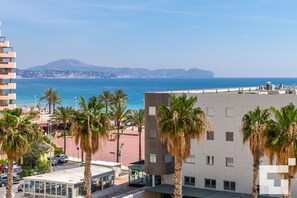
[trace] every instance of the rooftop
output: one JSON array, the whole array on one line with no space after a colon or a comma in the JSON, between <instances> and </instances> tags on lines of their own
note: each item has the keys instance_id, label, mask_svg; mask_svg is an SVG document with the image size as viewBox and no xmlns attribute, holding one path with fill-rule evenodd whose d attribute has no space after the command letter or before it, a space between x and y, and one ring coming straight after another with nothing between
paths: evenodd
<instances>
[{"instance_id":1,"label":"rooftop","mask_svg":"<svg viewBox=\"0 0 297 198\"><path fill-rule=\"evenodd\" d=\"M237 197L244 198L249 198L252 196L251 195L233 192L223 191L212 190L208 189L204 189L188 187L183 186L183 196L193 197L202 198L239 198ZM146 189L147 192L152 192L165 194L172 195L174 190L174 186L173 185L161 184L163 185L158 185L158 186ZM257 196L260 198L268 198L268 196Z\"/></svg>"},{"instance_id":2,"label":"rooftop","mask_svg":"<svg viewBox=\"0 0 297 198\"><path fill-rule=\"evenodd\" d=\"M38 175L23 178L26 180L34 180L48 182L56 182L66 184L75 184L83 182L84 178L84 167L80 167L78 168L68 169L66 170L49 173ZM91 167L92 177L99 176L103 176L107 175L115 173L113 172L115 171L109 168L91 165Z\"/></svg>"},{"instance_id":3,"label":"rooftop","mask_svg":"<svg viewBox=\"0 0 297 198\"><path fill-rule=\"evenodd\" d=\"M297 95L297 86L287 86L281 85L283 84L277 85L271 84L271 82L267 82L266 85L263 85L251 87L247 87L229 88L215 88L209 89L189 90L182 90L170 91L166 91L156 92L159 93L173 93L175 94L182 93L205 94L219 93L238 94L257 94L262 95L289 94Z\"/></svg>"}]
</instances>

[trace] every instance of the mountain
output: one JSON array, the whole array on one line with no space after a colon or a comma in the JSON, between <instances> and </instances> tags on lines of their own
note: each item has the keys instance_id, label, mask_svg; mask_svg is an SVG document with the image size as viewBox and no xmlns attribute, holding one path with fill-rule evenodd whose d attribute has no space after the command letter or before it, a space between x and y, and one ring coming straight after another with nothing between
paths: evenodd
<instances>
[{"instance_id":1,"label":"mountain","mask_svg":"<svg viewBox=\"0 0 297 198\"><path fill-rule=\"evenodd\" d=\"M18 70L17 72L18 77L29 78L47 78L84 78L88 77L97 78L110 78L114 77L119 78L168 78L172 77L183 78L211 78L215 76L212 71L203 70L194 68L188 70L182 69L163 69L151 70L143 68L131 68L123 67L125 68L109 67L92 65L84 63L78 60L72 59L61 59L44 65L36 66L30 68L25 70Z\"/></svg>"}]
</instances>

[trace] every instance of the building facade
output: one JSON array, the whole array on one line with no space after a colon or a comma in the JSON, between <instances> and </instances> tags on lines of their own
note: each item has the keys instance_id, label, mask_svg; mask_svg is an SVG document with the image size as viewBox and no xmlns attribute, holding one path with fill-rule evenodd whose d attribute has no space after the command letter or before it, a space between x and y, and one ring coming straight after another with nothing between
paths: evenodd
<instances>
[{"instance_id":1,"label":"building facade","mask_svg":"<svg viewBox=\"0 0 297 198\"><path fill-rule=\"evenodd\" d=\"M162 184L174 184L174 160L168 156L165 145L160 141L156 115L157 108L162 104L169 105L168 97L171 93L177 96L184 94L191 96L197 96L198 100L196 106L201 108L209 118L211 123L211 128L198 145L197 140L192 140L191 149L191 157L183 163L183 185L188 187L238 193L251 194L252 190L253 168L253 159L248 146L243 144L243 136L241 131L242 123L242 117L249 111L254 110L258 105L262 108L268 108L272 107L280 108L290 103L297 104L297 98L295 88L279 86L276 88L269 83L265 87L261 86L259 87L204 90L182 91L151 93L146 93L145 98L146 117L145 156L145 167L146 171L151 177L160 176ZM297 197L297 189L292 187L292 197ZM268 159L263 158L260 163L269 165ZM292 186L296 185L296 180L293 179Z\"/></svg>"},{"instance_id":2,"label":"building facade","mask_svg":"<svg viewBox=\"0 0 297 198\"><path fill-rule=\"evenodd\" d=\"M12 47L9 46L9 40L8 42L4 36L3 38L0 34L0 111L6 108L11 109L17 108L16 107L15 103L14 105L14 101L16 98L16 94L12 92L14 91L12 90L16 89L16 83L12 82L14 81L12 80L16 78L16 74L14 70L16 68L16 64L15 60L16 56L16 52L14 52Z\"/></svg>"}]
</instances>

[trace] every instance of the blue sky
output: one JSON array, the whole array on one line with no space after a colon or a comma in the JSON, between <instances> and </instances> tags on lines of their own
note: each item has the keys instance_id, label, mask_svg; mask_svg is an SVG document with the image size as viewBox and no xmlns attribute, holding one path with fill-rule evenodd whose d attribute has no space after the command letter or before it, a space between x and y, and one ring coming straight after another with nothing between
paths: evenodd
<instances>
[{"instance_id":1,"label":"blue sky","mask_svg":"<svg viewBox=\"0 0 297 198\"><path fill-rule=\"evenodd\" d=\"M0 13L0 20L2 20L2 35L7 37L17 53L17 61L19 69L43 64L62 58L74 58L94 65L125 67L143 67L152 69L163 68L198 68L211 70L215 72L216 77L296 77L297 71L297 0L291 0L142 0L103 0L1 0Z\"/></svg>"}]
</instances>

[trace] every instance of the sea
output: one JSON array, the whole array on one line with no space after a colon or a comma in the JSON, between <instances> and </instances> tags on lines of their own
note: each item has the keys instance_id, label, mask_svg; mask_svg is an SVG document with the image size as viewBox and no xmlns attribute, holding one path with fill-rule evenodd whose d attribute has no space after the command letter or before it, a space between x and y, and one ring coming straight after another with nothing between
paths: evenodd
<instances>
[{"instance_id":1,"label":"sea","mask_svg":"<svg viewBox=\"0 0 297 198\"><path fill-rule=\"evenodd\" d=\"M108 90L112 92L117 89L123 89L128 95L128 108L133 109L144 108L144 93L147 92L166 91L171 90L193 90L198 89L221 88L246 87L264 85L269 81L273 84L297 85L297 78L208 78L204 79L190 78L114 78L109 79L16 79L17 87L16 91L17 95L16 103L18 107L28 107L33 106L40 101L39 100L45 90L51 87L57 91L61 98L63 106L71 106L75 108L77 100L76 98L81 96L87 98L94 96L99 96L103 90ZM46 101L41 101L42 106L46 107Z\"/></svg>"}]
</instances>

